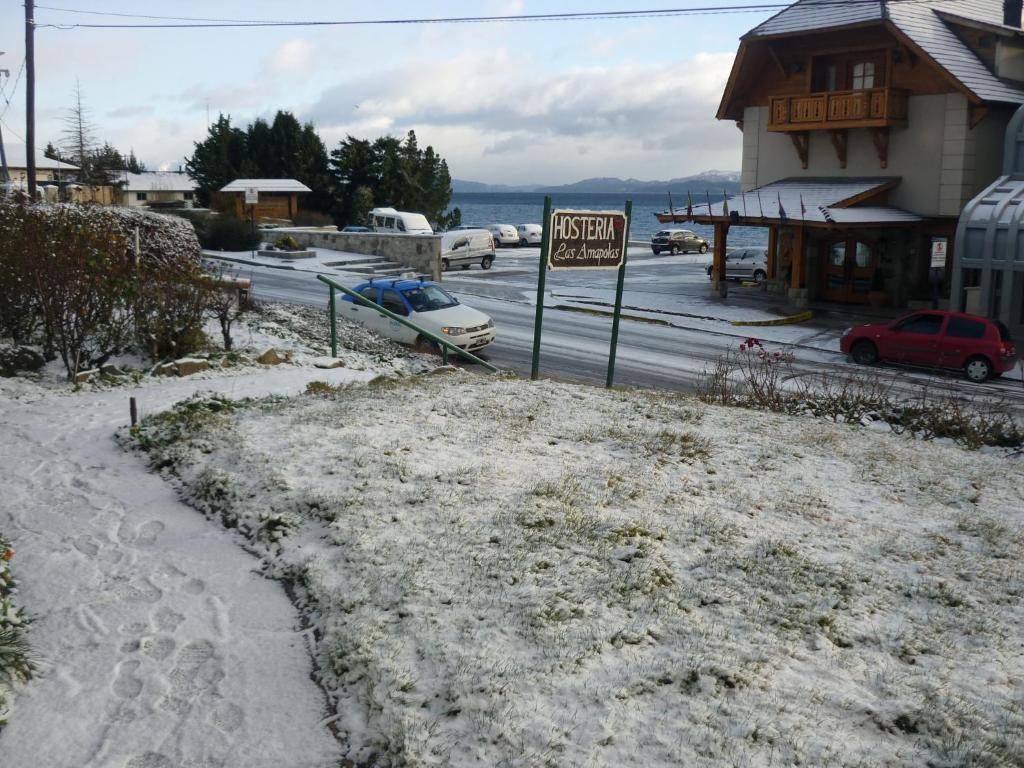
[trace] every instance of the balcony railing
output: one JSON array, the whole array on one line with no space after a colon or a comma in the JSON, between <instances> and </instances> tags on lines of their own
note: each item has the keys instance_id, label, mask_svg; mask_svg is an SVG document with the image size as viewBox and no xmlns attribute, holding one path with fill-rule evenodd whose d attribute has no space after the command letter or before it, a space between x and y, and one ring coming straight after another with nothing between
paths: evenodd
<instances>
[{"instance_id":1,"label":"balcony railing","mask_svg":"<svg viewBox=\"0 0 1024 768\"><path fill-rule=\"evenodd\" d=\"M769 130L780 132L856 128L879 128L904 125L907 119L907 92L899 89L882 88L860 90L838 91L775 97L771 98Z\"/></svg>"}]
</instances>

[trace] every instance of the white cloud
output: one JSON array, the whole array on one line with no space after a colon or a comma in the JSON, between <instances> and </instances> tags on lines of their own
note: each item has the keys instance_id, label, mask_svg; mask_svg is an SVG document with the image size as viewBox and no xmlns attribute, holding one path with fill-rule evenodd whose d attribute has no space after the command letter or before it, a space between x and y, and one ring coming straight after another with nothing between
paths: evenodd
<instances>
[{"instance_id":1,"label":"white cloud","mask_svg":"<svg viewBox=\"0 0 1024 768\"><path fill-rule=\"evenodd\" d=\"M311 41L304 39L292 39L283 44L264 61L263 70L266 75L273 77L302 74L307 72L313 67L316 57L316 47Z\"/></svg>"},{"instance_id":2,"label":"white cloud","mask_svg":"<svg viewBox=\"0 0 1024 768\"><path fill-rule=\"evenodd\" d=\"M700 53L674 66L628 63L613 67L581 67L551 74L524 57L501 49L487 52L472 51L443 60L410 62L372 77L349 80L325 91L308 115L326 133L339 137L345 134L376 136L382 128L398 135L413 127L423 143L431 142L449 162L455 176L507 181L558 181L597 175L667 176L702 170L710 166L739 167L740 133L729 123L717 122L714 117L734 55Z\"/></svg>"}]
</instances>

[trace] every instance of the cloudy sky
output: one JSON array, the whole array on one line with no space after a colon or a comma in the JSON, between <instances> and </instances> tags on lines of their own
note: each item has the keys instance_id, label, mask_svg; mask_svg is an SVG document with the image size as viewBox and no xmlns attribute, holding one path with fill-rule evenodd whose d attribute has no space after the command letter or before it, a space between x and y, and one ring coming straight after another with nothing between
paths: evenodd
<instances>
[{"instance_id":1,"label":"cloudy sky","mask_svg":"<svg viewBox=\"0 0 1024 768\"><path fill-rule=\"evenodd\" d=\"M716 122L714 115L741 34L769 15L762 11L729 14L640 19L442 25L225 29L64 29L44 27L37 30L37 142L58 141L77 77L99 137L126 151L131 147L149 167L177 167L207 130L207 115L228 114L237 125L284 108L315 124L330 149L347 134L367 138L415 130L422 144L431 144L447 159L454 177L496 183L562 183L599 175L659 179L739 166L740 134L733 124ZM318 20L402 18L690 7L713 4L699 0L392 0L385 4L309 0L288 4L258 0L132 0L36 0L38 24L140 20L86 15L47 8L229 19ZM0 103L6 141L18 142L24 134L24 76L11 96L24 52L22 4L5 0L0 7L0 68L12 70Z\"/></svg>"}]
</instances>

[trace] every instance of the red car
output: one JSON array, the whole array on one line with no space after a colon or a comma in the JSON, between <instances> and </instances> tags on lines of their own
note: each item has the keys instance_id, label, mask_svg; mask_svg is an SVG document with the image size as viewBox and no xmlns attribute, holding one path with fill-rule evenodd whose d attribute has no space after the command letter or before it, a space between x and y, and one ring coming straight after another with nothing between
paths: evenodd
<instances>
[{"instance_id":1,"label":"red car","mask_svg":"<svg viewBox=\"0 0 1024 768\"><path fill-rule=\"evenodd\" d=\"M887 324L870 324L857 326L845 332L840 342L841 350L859 364L869 365L882 360L925 366L963 370L969 381L980 382L1012 370L1018 358L1007 327L1001 322L974 315L936 310L912 312Z\"/></svg>"}]
</instances>

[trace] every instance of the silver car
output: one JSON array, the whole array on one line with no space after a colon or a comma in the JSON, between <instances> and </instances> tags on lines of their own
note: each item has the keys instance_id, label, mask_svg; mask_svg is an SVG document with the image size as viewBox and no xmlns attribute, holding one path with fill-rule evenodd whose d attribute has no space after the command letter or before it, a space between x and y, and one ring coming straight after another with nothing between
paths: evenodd
<instances>
[{"instance_id":1,"label":"silver car","mask_svg":"<svg viewBox=\"0 0 1024 768\"><path fill-rule=\"evenodd\" d=\"M748 248L728 251L726 255L726 279L752 280L759 283L767 278L767 248ZM709 264L706 270L710 279L712 275L713 265Z\"/></svg>"}]
</instances>

